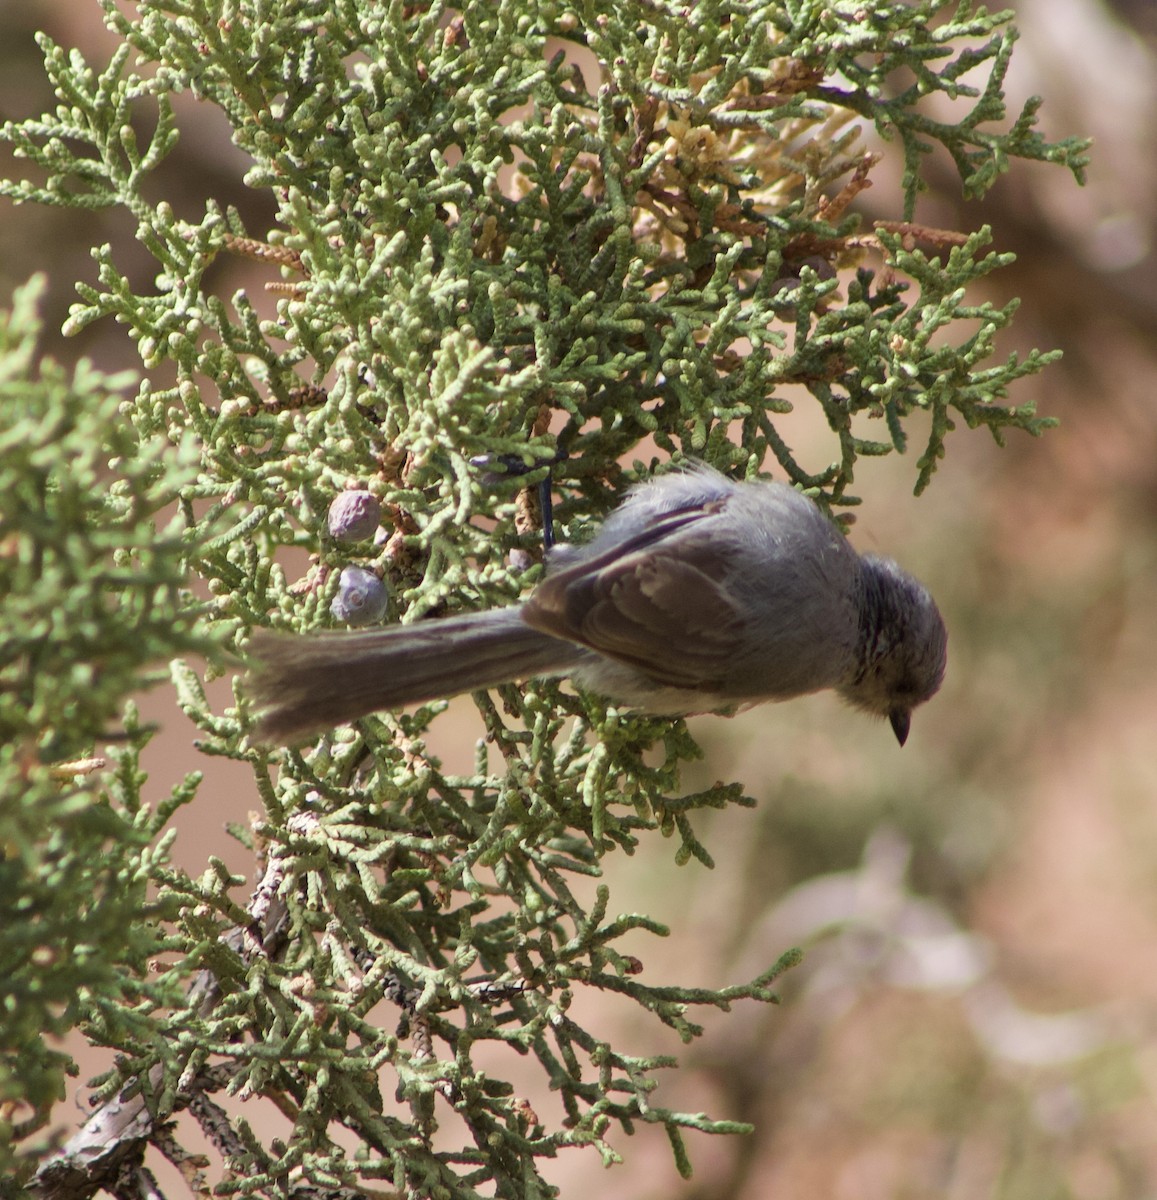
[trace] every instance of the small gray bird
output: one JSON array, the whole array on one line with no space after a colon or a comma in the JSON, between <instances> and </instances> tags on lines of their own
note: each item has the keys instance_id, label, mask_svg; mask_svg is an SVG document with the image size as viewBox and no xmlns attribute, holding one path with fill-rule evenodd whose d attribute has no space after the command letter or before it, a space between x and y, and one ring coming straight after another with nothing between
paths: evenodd
<instances>
[{"instance_id":1,"label":"small gray bird","mask_svg":"<svg viewBox=\"0 0 1157 1200\"><path fill-rule=\"evenodd\" d=\"M831 687L857 708L888 719L901 746L907 738L912 710L937 692L945 670L947 634L939 611L925 587L889 559L859 555L813 502L783 483L734 483L712 469L700 465L636 485L585 547L560 546L550 553L546 578L527 600L513 607L393 627L292 637L259 631L251 641L251 691L262 713L256 733L261 742L289 742L371 713L536 676L568 676L580 686L651 714L680 715L791 698Z\"/></svg>"}]
</instances>

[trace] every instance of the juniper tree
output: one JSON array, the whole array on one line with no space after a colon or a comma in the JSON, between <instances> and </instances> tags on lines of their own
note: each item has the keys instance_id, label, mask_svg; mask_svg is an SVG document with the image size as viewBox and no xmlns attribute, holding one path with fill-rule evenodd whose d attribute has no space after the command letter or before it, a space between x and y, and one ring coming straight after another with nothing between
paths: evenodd
<instances>
[{"instance_id":1,"label":"juniper tree","mask_svg":"<svg viewBox=\"0 0 1157 1200\"><path fill-rule=\"evenodd\" d=\"M980 197L1016 157L1083 169L1083 143L1049 144L1036 129L1037 101L1010 115L1001 90L1016 35L1007 18L961 2L806 4L758 0L428 3L101 0L120 47L104 65L40 38L58 108L2 129L29 171L0 189L16 202L127 210L157 270L147 288L129 282L120 245L95 245L96 281L79 281L67 332L114 318L137 344L139 381L36 365L28 294L9 321L0 391L5 604L2 774L5 788L1 951L7 970L0 1090L20 1173L40 1195L145 1194L136 1162L151 1145L198 1174L167 1122L182 1109L193 1113L220 1155L221 1195L351 1195L384 1180L403 1196L547 1196L539 1160L582 1146L615 1160L607 1132L653 1122L666 1128L680 1171L690 1171L681 1131L737 1132L746 1127L652 1104L658 1072L676 1063L617 1045L569 1012L577 993L624 996L691 1041L697 1008L771 1001L790 948L755 979L708 990L648 983L644 963L619 948L628 931L668 932L646 916L617 913L604 885L581 899L603 860L659 833L674 837L678 861L713 861L695 831L701 809L750 802L740 781L687 792L679 768L699 752L682 721L645 718L548 680L476 695L480 736L472 770L451 774L426 747L444 703L376 716L295 750L260 747L238 665L251 629L328 627L344 575L356 568L384 585L393 621L511 603L541 577L543 535L539 485L548 484L560 536L581 541L630 484L669 461L700 458L740 478L770 470L847 517L860 459L905 452L914 417L924 414L913 483L926 488L956 426L1039 433L1049 423L1008 391L1052 356L995 357L994 341L1015 310L975 300L973 286L1011 259L988 249L990 231L937 230L916 220L925 157L950 154L966 196ZM125 701L154 662L165 662L203 753L249 764L257 818L232 832L254 855L249 881L213 861L194 879L168 863L173 813L197 802L195 776L164 798L151 793L137 761L148 734ZM180 135L171 99L184 91L223 113L276 217L252 229L226 204L182 214L151 182ZM76 1024L117 1062L94 1086L95 1113L81 1133L52 1155L41 1144L67 1064L42 1038ZM494 1044L533 1059L558 1111L541 1113L477 1061ZM211 266L223 254L257 259L278 302L266 317L247 293L217 294ZM802 461L782 431L782 414L814 405L831 432L824 461ZM333 537L326 525L331 503L356 490L380 513L377 538ZM865 223L857 200L889 157L902 180L891 219ZM229 1099L236 1095L269 1099L292 1123L292 1137L263 1142ZM236 678L233 705L214 710L189 654Z\"/></svg>"}]
</instances>

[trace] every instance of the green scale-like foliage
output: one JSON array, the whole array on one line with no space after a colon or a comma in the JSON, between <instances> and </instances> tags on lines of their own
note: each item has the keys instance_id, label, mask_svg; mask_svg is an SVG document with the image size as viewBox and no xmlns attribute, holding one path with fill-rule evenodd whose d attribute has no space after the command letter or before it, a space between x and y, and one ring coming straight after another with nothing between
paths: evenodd
<instances>
[{"instance_id":1,"label":"green scale-like foliage","mask_svg":"<svg viewBox=\"0 0 1157 1200\"><path fill-rule=\"evenodd\" d=\"M103 3L122 46L102 72L42 38L59 108L2 131L35 177L0 185L15 200L130 211L157 266L155 287L134 288L120 267L121 247L96 247L97 282L81 283L69 330L112 316L135 338L147 376L118 419L140 446L197 447L198 466L176 489L183 522L201 535L190 561L211 592L200 629L239 648L255 624L302 630L326 624L339 568L352 558L387 578L400 619L511 602L538 578L541 541L528 491L551 471L561 536L578 540L659 457L700 457L743 477L765 466L837 508L859 502L850 490L858 457L904 450L908 418L926 409L915 484L926 486L954 423L1038 432L1046 422L1004 402L1008 388L1049 356L992 362L993 339L1013 310L966 301L967 287L1009 260L986 251L987 230L963 236L913 225L923 156L945 146L969 195L980 195L1015 156L1083 167L1082 144L1048 145L1033 128L1036 101L1010 122L1000 91L1015 31L971 4L488 0L461 5L340 0ZM249 900L219 863L197 880L151 865L176 972L209 969L215 997L137 1013L139 1030L88 1014L90 1036L121 1051L103 1094L139 1077L162 1118L199 1086L275 1097L294 1122L293 1136L266 1147L242 1121L214 1141L229 1168L225 1191L278 1195L282 1180L335 1185L384 1178L411 1195L547 1195L535 1159L591 1143L612 1160L606 1130L644 1120L666 1125L681 1169L688 1169L678 1130L738 1128L650 1105L659 1060L617 1051L567 1015L575 991L594 988L631 999L691 1039L691 1007L763 999L786 959L749 984L710 992L648 986L615 940L648 918L610 915L605 890L586 903L571 888L652 829L678 837L680 858L711 859L692 829L696 809L745 801L739 783L681 795L678 765L698 753L681 721L643 719L549 682L477 698L485 736L470 774L448 775L423 741L443 705L373 718L307 749L269 754L251 744L243 686L232 709L213 713L194 671L178 661L172 676L206 753L249 761L265 811L249 840L284 911L278 937L239 936L268 916L268 894ZM272 199L273 228L252 230L219 204L179 218L149 176L178 139L170 97L183 91L223 112L251 164L244 181ZM566 1119L544 1122L474 1058L488 1041L536 1057ZM322 536L329 500L356 482L384 500L387 537L355 554ZM210 265L224 252L263 257L282 295L266 320L245 294L216 295ZM880 154L902 155L902 205L893 223L866 230L853 210ZM827 462L799 462L776 417L814 400L833 433ZM288 578L288 546L319 555L301 578ZM402 1011L396 1031L366 1016L385 997ZM473 461L522 461L527 473L497 479ZM362 1149L350 1156L330 1138L334 1124L353 1130ZM132 451L110 448L125 479L133 479ZM210 1058L230 1065L224 1078L197 1073ZM139 653L175 653L145 633ZM151 609L143 598L131 617L147 631ZM150 562L156 535L132 544ZM457 1114L465 1140L445 1149ZM35 731L42 753L62 733Z\"/></svg>"},{"instance_id":2,"label":"green scale-like foliage","mask_svg":"<svg viewBox=\"0 0 1157 1200\"><path fill-rule=\"evenodd\" d=\"M0 314L0 585L3 627L0 656L0 1172L4 1173L22 1102L41 1115L61 1096L61 1074L70 1060L45 1035L65 1033L84 1011L118 1038L134 1027L132 1006L166 994L148 980L148 955L160 948L158 930L132 924L145 906L151 868L165 859L165 844L156 844L173 810L194 793L192 777L153 810L141 805L138 751L147 738L130 706L112 763L83 757L121 715L126 694L140 685L157 660L209 645L196 628L197 609L183 590L196 544L195 532L173 506L180 489L195 479L195 451L190 441L175 446L163 438L142 439L120 413L125 376L106 377L84 362L70 375L49 360L37 361L36 285L18 294L12 313Z\"/></svg>"}]
</instances>

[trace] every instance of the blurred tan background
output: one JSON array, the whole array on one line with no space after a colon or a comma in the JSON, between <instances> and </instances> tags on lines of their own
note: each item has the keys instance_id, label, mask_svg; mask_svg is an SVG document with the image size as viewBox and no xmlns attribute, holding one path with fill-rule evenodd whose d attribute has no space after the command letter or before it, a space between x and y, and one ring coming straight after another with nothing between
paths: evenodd
<instances>
[{"instance_id":1,"label":"blurred tan background","mask_svg":"<svg viewBox=\"0 0 1157 1200\"><path fill-rule=\"evenodd\" d=\"M1065 360L1017 386L1012 403L1034 402L1062 425L1038 440L1014 435L1001 451L984 432L957 431L929 492L913 500L914 457L864 462L857 483L865 502L852 537L859 547L892 554L930 583L950 626L950 672L942 695L917 714L907 748L826 696L695 726L707 757L684 780L688 789L721 779L743 778L760 805L696 819L717 868L673 866L673 846L656 838L635 857L606 861L613 907L670 921L672 937L634 941L649 983L720 984L753 977L791 944L808 948L806 964L785 979L783 1006L703 1014L707 1034L690 1048L629 1010L600 1013L609 1037L637 1053L677 1053L685 1067L662 1084L656 1103L756 1123L751 1138L688 1137L696 1177L681 1183L659 1130L615 1140L626 1164L605 1172L594 1154L573 1154L545 1168L565 1197L812 1200L1134 1198L1157 1196L1157 398L1153 382L1157 359L1157 4L1024 0L1015 5L1022 34L1007 86L1013 111L1032 92L1046 96L1041 125L1047 136L1095 135L1088 187L1080 190L1062 171L1017 163L982 204L962 205L949 165L938 161L917 218L930 225L970 230L987 221L1020 262L992 279L989 299L1024 301L1002 353L1060 346ZM48 325L58 329L73 298L69 280L94 276L88 246L118 240L122 260L151 271L124 216L15 208L0 205L0 298L37 269L50 273ZM166 725L149 758L157 795L193 766L209 774L196 804L182 814L177 859L193 873L215 852L243 871L248 860L223 831L257 803L246 770L196 756L192 736L164 687L146 698L146 714ZM102 64L111 46L94 1L32 0L0 7L0 110L5 117L34 114L53 104L30 33L39 27ZM238 206L254 232L269 226L263 199L239 184L238 157L217 114L190 101L181 113L182 144L155 186L196 212L207 195ZM49 348L66 361L86 353L108 368L137 364L120 328L107 323ZM442 748L446 762L469 762L479 726L468 703L458 702ZM896 199L882 183L859 199L868 216L897 216ZM240 264L222 264L222 292L261 286ZM797 445L821 436L805 413L790 420Z\"/></svg>"}]
</instances>

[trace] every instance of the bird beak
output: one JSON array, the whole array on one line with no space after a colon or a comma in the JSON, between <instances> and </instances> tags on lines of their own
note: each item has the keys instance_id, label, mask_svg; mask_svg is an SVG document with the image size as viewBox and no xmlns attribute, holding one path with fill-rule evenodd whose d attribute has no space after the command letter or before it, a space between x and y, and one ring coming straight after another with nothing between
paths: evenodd
<instances>
[{"instance_id":1,"label":"bird beak","mask_svg":"<svg viewBox=\"0 0 1157 1200\"><path fill-rule=\"evenodd\" d=\"M899 745L904 746L909 733L911 718L910 710L898 709L892 711L889 715L889 720Z\"/></svg>"}]
</instances>

